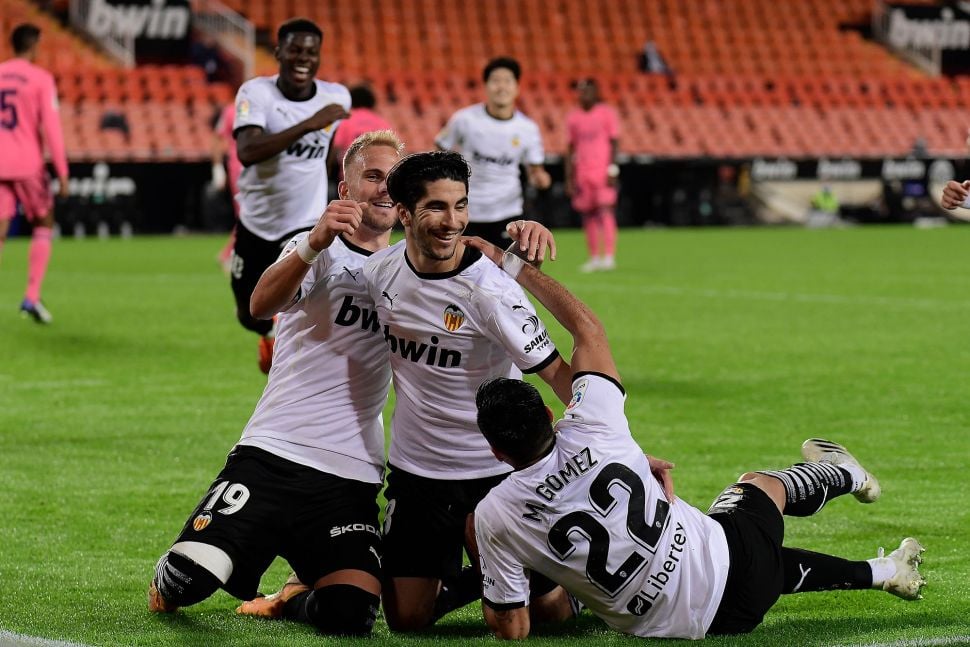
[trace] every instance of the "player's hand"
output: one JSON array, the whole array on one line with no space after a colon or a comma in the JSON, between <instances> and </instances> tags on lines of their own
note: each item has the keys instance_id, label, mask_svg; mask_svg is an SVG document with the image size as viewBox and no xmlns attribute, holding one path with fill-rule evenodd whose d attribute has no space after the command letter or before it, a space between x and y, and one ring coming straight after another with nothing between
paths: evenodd
<instances>
[{"instance_id":1,"label":"player's hand","mask_svg":"<svg viewBox=\"0 0 970 647\"><path fill-rule=\"evenodd\" d=\"M307 119L307 123L311 130L321 130L328 127L336 121L347 118L349 114L343 107L338 104L329 104Z\"/></svg>"},{"instance_id":2,"label":"player's hand","mask_svg":"<svg viewBox=\"0 0 970 647\"><path fill-rule=\"evenodd\" d=\"M308 242L313 250L322 250L329 247L337 235L341 233L352 235L361 224L363 211L367 204L351 200L333 200L328 205L320 219L310 232Z\"/></svg>"},{"instance_id":3,"label":"player's hand","mask_svg":"<svg viewBox=\"0 0 970 647\"><path fill-rule=\"evenodd\" d=\"M464 245L469 246L480 251L486 257L501 268L505 252L496 246L481 238L476 236L462 236L461 241Z\"/></svg>"},{"instance_id":4,"label":"player's hand","mask_svg":"<svg viewBox=\"0 0 970 647\"><path fill-rule=\"evenodd\" d=\"M551 259L556 260L556 244L551 231L538 222L525 220L517 220L508 224L506 230L514 242L509 250L538 268L544 259L547 247L549 250Z\"/></svg>"},{"instance_id":5,"label":"player's hand","mask_svg":"<svg viewBox=\"0 0 970 647\"><path fill-rule=\"evenodd\" d=\"M59 198L66 200L70 194L69 180L67 176L59 178L59 185L58 194Z\"/></svg>"},{"instance_id":6,"label":"player's hand","mask_svg":"<svg viewBox=\"0 0 970 647\"><path fill-rule=\"evenodd\" d=\"M962 206L964 202L970 194L970 180L966 180L961 183L952 180L947 182L944 188L941 201L942 205L945 209L952 209Z\"/></svg>"},{"instance_id":7,"label":"player's hand","mask_svg":"<svg viewBox=\"0 0 970 647\"><path fill-rule=\"evenodd\" d=\"M542 167L533 169L530 175L530 180L533 186L540 190L545 190L549 188L552 182L550 174Z\"/></svg>"},{"instance_id":8,"label":"player's hand","mask_svg":"<svg viewBox=\"0 0 970 647\"><path fill-rule=\"evenodd\" d=\"M673 503L676 498L674 494L674 484L670 472L676 465L666 460L651 456L646 454L652 474L661 485L664 492L669 502Z\"/></svg>"}]
</instances>

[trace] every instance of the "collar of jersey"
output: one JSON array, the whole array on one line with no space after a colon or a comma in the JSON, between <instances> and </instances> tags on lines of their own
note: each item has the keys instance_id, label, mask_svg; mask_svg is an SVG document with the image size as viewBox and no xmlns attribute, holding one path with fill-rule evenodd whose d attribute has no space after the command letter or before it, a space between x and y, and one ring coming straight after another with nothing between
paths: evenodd
<instances>
[{"instance_id":1,"label":"collar of jersey","mask_svg":"<svg viewBox=\"0 0 970 647\"><path fill-rule=\"evenodd\" d=\"M358 246L348 240L343 234L339 234L339 237L342 243L351 251L365 256L369 256L375 253L371 251Z\"/></svg>"},{"instance_id":2,"label":"collar of jersey","mask_svg":"<svg viewBox=\"0 0 970 647\"><path fill-rule=\"evenodd\" d=\"M481 252L471 247L466 245L461 261L458 267L448 272L440 273L430 273L418 271L413 265L408 257L406 248L404 252L404 257L407 265L418 278L426 280L435 280L451 278L459 274L473 264L482 257Z\"/></svg>"},{"instance_id":3,"label":"collar of jersey","mask_svg":"<svg viewBox=\"0 0 970 647\"><path fill-rule=\"evenodd\" d=\"M285 95L279 85L279 74L277 74L273 84L274 88L279 92L281 96L288 101L295 102L305 102L311 100L316 96L318 89L316 81L315 79L312 85L312 93L308 97L301 99L293 99Z\"/></svg>"}]
</instances>

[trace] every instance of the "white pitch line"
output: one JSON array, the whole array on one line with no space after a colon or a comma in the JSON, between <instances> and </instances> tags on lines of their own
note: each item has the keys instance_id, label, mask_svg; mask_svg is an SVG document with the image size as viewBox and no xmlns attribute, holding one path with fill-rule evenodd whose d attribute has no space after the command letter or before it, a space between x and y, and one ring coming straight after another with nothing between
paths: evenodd
<instances>
[{"instance_id":1,"label":"white pitch line","mask_svg":"<svg viewBox=\"0 0 970 647\"><path fill-rule=\"evenodd\" d=\"M0 647L89 647L80 643L56 640L52 640L26 635L16 633L0 629Z\"/></svg>"},{"instance_id":2,"label":"white pitch line","mask_svg":"<svg viewBox=\"0 0 970 647\"><path fill-rule=\"evenodd\" d=\"M879 306L923 309L964 311L970 309L970 302L915 298L860 295L814 294L741 290L733 289L695 289L676 286L650 285L627 285L605 284L594 287L598 291L613 291L628 294L634 292L682 296L698 296L710 298L733 299L744 299L764 301L816 303L845 305Z\"/></svg>"},{"instance_id":3,"label":"white pitch line","mask_svg":"<svg viewBox=\"0 0 970 647\"><path fill-rule=\"evenodd\" d=\"M958 635L956 636L950 636L934 638L919 638L877 643L861 643L849 645L843 645L840 647L943 647L953 645L970 645L970 635Z\"/></svg>"}]
</instances>

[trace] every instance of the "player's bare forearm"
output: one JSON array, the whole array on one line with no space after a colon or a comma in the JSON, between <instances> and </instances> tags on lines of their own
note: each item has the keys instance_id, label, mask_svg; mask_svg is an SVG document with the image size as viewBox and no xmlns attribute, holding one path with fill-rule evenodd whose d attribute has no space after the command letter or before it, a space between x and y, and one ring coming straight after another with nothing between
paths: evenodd
<instances>
[{"instance_id":1,"label":"player's bare forearm","mask_svg":"<svg viewBox=\"0 0 970 647\"><path fill-rule=\"evenodd\" d=\"M518 640L527 638L530 630L530 622L529 613L526 607L504 610L495 610L483 602L483 615L488 626L498 638L506 640Z\"/></svg>"},{"instance_id":2,"label":"player's bare forearm","mask_svg":"<svg viewBox=\"0 0 970 647\"><path fill-rule=\"evenodd\" d=\"M292 303L310 266L306 263L294 252L282 258L266 269L260 278L251 296L250 305L250 314L257 319L270 319L287 306Z\"/></svg>"},{"instance_id":3,"label":"player's bare forearm","mask_svg":"<svg viewBox=\"0 0 970 647\"><path fill-rule=\"evenodd\" d=\"M244 128L239 131L236 137L237 143L237 155L240 162L245 166L250 166L274 157L279 154L310 131L305 122L301 122L285 130L275 133L268 133L261 128L255 127Z\"/></svg>"},{"instance_id":4,"label":"player's bare forearm","mask_svg":"<svg viewBox=\"0 0 970 647\"><path fill-rule=\"evenodd\" d=\"M572 294L559 282L531 266L525 264L518 274L517 281L541 303L572 336L574 344L571 366L572 372L591 371L602 373L619 380L619 375L612 357L605 329L598 318L587 305Z\"/></svg>"},{"instance_id":5,"label":"player's bare forearm","mask_svg":"<svg viewBox=\"0 0 970 647\"><path fill-rule=\"evenodd\" d=\"M572 383L574 372L570 364L561 357L559 357L548 366L538 373L539 377L545 381L553 390L563 404L568 404L572 398Z\"/></svg>"}]
</instances>

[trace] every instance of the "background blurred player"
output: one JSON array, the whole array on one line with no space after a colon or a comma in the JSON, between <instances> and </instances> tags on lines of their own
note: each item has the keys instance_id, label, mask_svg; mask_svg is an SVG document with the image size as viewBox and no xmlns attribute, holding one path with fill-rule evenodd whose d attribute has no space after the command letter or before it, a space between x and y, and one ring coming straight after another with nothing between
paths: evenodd
<instances>
[{"instance_id":1,"label":"background blurred player","mask_svg":"<svg viewBox=\"0 0 970 647\"><path fill-rule=\"evenodd\" d=\"M515 108L515 102L519 94L520 65L515 59L503 57L491 60L482 71L487 101L458 110L436 138L435 142L439 149L459 152L468 162L472 171L468 189L469 205L467 235L479 236L503 248L511 242L505 227L522 216L524 204L519 165L526 165L528 181L538 189L547 189L552 181L543 166L544 152L539 126Z\"/></svg>"},{"instance_id":2,"label":"background blurred player","mask_svg":"<svg viewBox=\"0 0 970 647\"><path fill-rule=\"evenodd\" d=\"M42 137L51 156L60 185L59 196L66 199L69 194L67 161L59 114L56 86L52 74L34 64L41 31L33 24L21 24L12 31L11 40L14 58L0 64L0 253L19 202L33 229L28 256L28 271L26 291L20 309L23 315L45 324L52 322L52 316L40 299L42 285L51 254L52 230L54 224L53 199L45 166Z\"/></svg>"},{"instance_id":3,"label":"background blurred player","mask_svg":"<svg viewBox=\"0 0 970 647\"><path fill-rule=\"evenodd\" d=\"M503 639L522 639L530 634L529 573L541 573L559 584L614 629L643 637L703 638L707 634L750 633L782 593L843 589L880 588L905 599L917 599L924 582L917 569L923 547L909 537L889 556L858 562L783 546L784 515L809 516L819 511L830 499L850 493L863 503L875 502L881 492L877 480L841 445L818 439L807 440L801 450L806 461L779 471L748 472L720 495L706 515L678 498L673 501L654 477L648 460L632 437L624 410L625 395L603 326L591 310L554 279L509 258L496 247L474 240L469 242L514 276L574 337L572 397L563 419L553 426L552 413L533 386L518 379L498 378L484 383L476 393L477 420L495 455L516 470L488 493L475 510L475 527L483 580L483 612L488 625ZM575 607L561 590L557 599L565 617Z\"/></svg>"},{"instance_id":4,"label":"background blurred player","mask_svg":"<svg viewBox=\"0 0 970 647\"><path fill-rule=\"evenodd\" d=\"M231 103L223 107L219 115L214 128L212 146L212 161L211 184L213 189L222 192L228 184L234 217L238 222L239 214L239 205L236 195L238 191L238 180L243 168L238 158L236 142L233 133L235 113L235 105ZM218 260L226 272L230 272L232 252L235 244L235 223L226 244L218 255Z\"/></svg>"},{"instance_id":5,"label":"background blurred player","mask_svg":"<svg viewBox=\"0 0 970 647\"><path fill-rule=\"evenodd\" d=\"M254 287L265 269L276 260L283 246L295 233L312 227L326 207L328 187L327 175L336 121L347 117L350 106L349 91L342 85L314 79L319 66L322 32L312 21L294 18L282 24L278 31L278 45L275 53L279 66L278 76L252 78L241 86L236 96L234 129L238 159L244 167L239 179L240 216L231 267L231 282L240 323L246 328L261 335L259 347L259 367L267 373L272 363L273 322L254 318L250 313L250 300Z\"/></svg>"},{"instance_id":6,"label":"background blurred player","mask_svg":"<svg viewBox=\"0 0 970 647\"><path fill-rule=\"evenodd\" d=\"M614 269L617 232L615 213L619 167L615 162L619 135L619 119L614 109L600 100L596 83L592 78L578 82L577 89L580 108L571 110L567 117L568 144L569 148L565 165L565 186L567 195L571 196L573 208L581 214L589 255L588 261L581 266L581 271L587 272Z\"/></svg>"},{"instance_id":7,"label":"background blurred player","mask_svg":"<svg viewBox=\"0 0 970 647\"><path fill-rule=\"evenodd\" d=\"M277 554L288 560L298 578L313 588L294 583L277 595L248 602L239 609L243 613L303 620L330 634L367 634L376 617L380 591L380 540L377 498L383 480L384 442L382 415L390 383L390 368L371 300L359 276L368 255L387 246L397 215L387 193L386 176L404 148L394 132L367 133L351 145L345 159L346 180L338 185L340 199L331 202L312 230L292 238L280 259L266 270L253 292L252 311L267 319L279 313L277 356L261 399L225 467L186 524L172 548L159 560L149 592L149 609L166 612L202 601L220 587L245 601L255 597L261 576Z\"/></svg>"},{"instance_id":8,"label":"background blurred player","mask_svg":"<svg viewBox=\"0 0 970 647\"><path fill-rule=\"evenodd\" d=\"M376 98L371 88L366 83L350 88L351 104L352 108L350 116L342 121L333 139L334 159L340 159L349 146L358 136L367 132L392 129L392 125L375 111Z\"/></svg>"}]
</instances>

